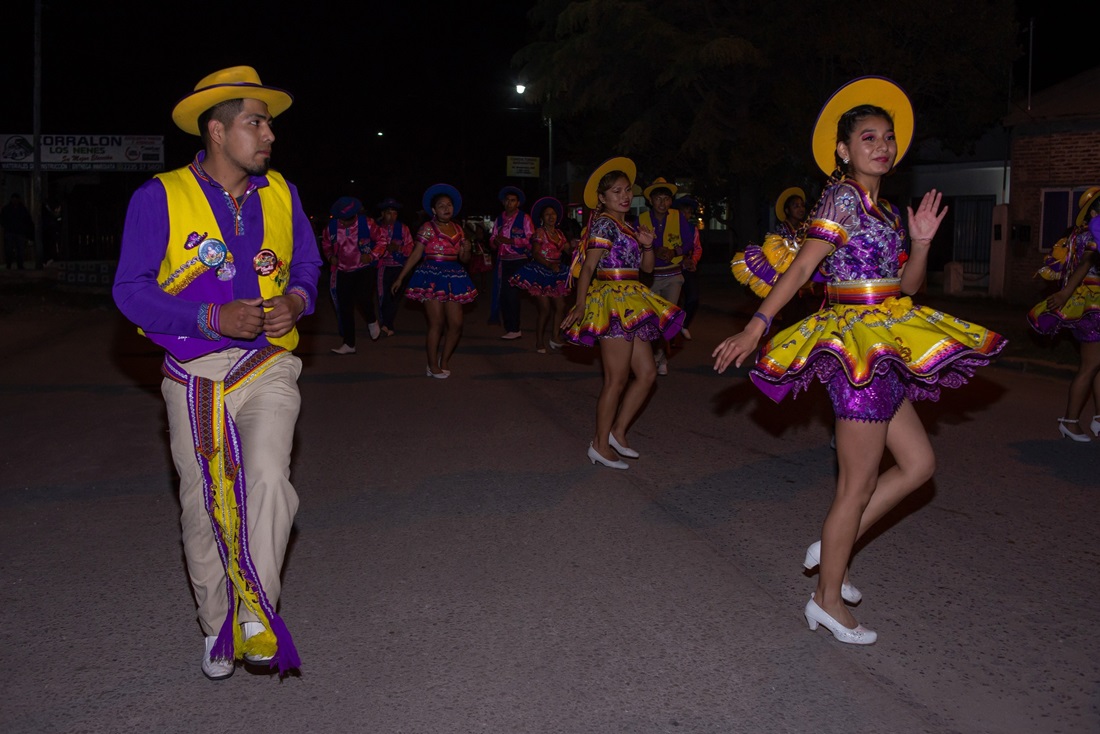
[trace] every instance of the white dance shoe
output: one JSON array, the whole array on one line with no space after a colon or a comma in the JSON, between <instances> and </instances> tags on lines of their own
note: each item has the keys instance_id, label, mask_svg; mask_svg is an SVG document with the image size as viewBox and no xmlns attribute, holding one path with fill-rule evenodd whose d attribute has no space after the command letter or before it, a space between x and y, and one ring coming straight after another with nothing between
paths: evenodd
<instances>
[{"instance_id":1,"label":"white dance shoe","mask_svg":"<svg viewBox=\"0 0 1100 734\"><path fill-rule=\"evenodd\" d=\"M1076 442L1090 442L1091 440L1086 433L1079 434L1071 432L1066 426L1069 425L1079 425L1079 420L1074 419L1058 418L1059 431L1063 437L1068 438ZM1098 423L1095 418L1090 426L1095 433Z\"/></svg>"},{"instance_id":2,"label":"white dance shoe","mask_svg":"<svg viewBox=\"0 0 1100 734\"><path fill-rule=\"evenodd\" d=\"M844 626L827 613L815 602L813 593L807 603L804 612L810 630L815 631L820 624L827 628L838 641L848 644L861 645L871 645L877 640L877 633L860 625L854 628L849 628Z\"/></svg>"},{"instance_id":3,"label":"white dance shoe","mask_svg":"<svg viewBox=\"0 0 1100 734\"><path fill-rule=\"evenodd\" d=\"M640 455L636 450L620 445L612 433L609 433L608 439L611 446L619 455L628 458L637 459Z\"/></svg>"},{"instance_id":4,"label":"white dance shoe","mask_svg":"<svg viewBox=\"0 0 1100 734\"><path fill-rule=\"evenodd\" d=\"M807 570L811 570L820 564L820 541L816 541L807 548L804 562L804 566ZM841 591L841 595L844 600L850 604L858 604L862 598L862 593L853 585L849 583L842 583Z\"/></svg>"},{"instance_id":5,"label":"white dance shoe","mask_svg":"<svg viewBox=\"0 0 1100 734\"><path fill-rule=\"evenodd\" d=\"M598 463L604 466L615 469L620 469L624 470L629 468L628 464L621 460L609 460L604 457L590 444L587 455L593 465Z\"/></svg>"}]
</instances>

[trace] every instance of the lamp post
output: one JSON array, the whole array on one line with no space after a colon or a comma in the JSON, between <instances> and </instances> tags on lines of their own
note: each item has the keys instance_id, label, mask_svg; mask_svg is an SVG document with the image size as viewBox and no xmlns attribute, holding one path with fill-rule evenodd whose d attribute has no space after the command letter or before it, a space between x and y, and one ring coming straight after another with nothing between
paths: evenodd
<instances>
[{"instance_id":1,"label":"lamp post","mask_svg":"<svg viewBox=\"0 0 1100 734\"><path fill-rule=\"evenodd\" d=\"M554 196L553 177L553 125L551 116L546 116L545 121L548 131L548 156L547 177L549 195ZM523 95L526 89L525 85L521 84L517 84L515 88L518 94Z\"/></svg>"}]
</instances>

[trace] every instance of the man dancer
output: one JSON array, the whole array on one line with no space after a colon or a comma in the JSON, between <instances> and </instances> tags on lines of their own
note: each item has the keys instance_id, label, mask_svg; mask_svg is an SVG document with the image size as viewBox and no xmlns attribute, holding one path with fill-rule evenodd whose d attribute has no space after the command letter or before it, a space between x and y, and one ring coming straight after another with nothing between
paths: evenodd
<instances>
[{"instance_id":1,"label":"man dancer","mask_svg":"<svg viewBox=\"0 0 1100 734\"><path fill-rule=\"evenodd\" d=\"M297 382L302 362L290 352L298 344L297 319L313 311L320 266L315 238L296 189L268 167L274 138L270 122L293 102L288 92L263 85L254 69L242 65L217 71L202 79L173 109L172 119L184 132L201 136L203 148L188 166L155 176L136 191L128 208L113 296L122 313L166 351L161 390L166 403L172 455L179 476L183 549L205 639L201 670L211 681L232 676L236 659L278 667L281 676L300 664L292 639L276 610L281 592L280 571L299 499L289 480L293 434L301 402Z\"/></svg>"},{"instance_id":2,"label":"man dancer","mask_svg":"<svg viewBox=\"0 0 1100 734\"><path fill-rule=\"evenodd\" d=\"M496 218L491 231L489 245L497 254L496 279L494 283L494 302L492 312L497 312L497 301L499 296L499 308L505 331L501 338L507 340L521 338L520 322L521 290L508 282L513 274L527 262L530 256L530 241L534 233L534 226L530 217L519 209L525 202L524 192L513 186L506 186L497 195L505 210Z\"/></svg>"},{"instance_id":3,"label":"man dancer","mask_svg":"<svg viewBox=\"0 0 1100 734\"><path fill-rule=\"evenodd\" d=\"M698 224L698 201L690 195L684 195L674 200L673 205L680 213L690 227L681 231L685 255L682 261L682 275L684 280L682 290L683 302L682 307L685 313L685 319L681 334L685 340L691 340L691 335L688 329L700 304L700 287L698 265L702 252Z\"/></svg>"},{"instance_id":4,"label":"man dancer","mask_svg":"<svg viewBox=\"0 0 1100 734\"><path fill-rule=\"evenodd\" d=\"M669 217L669 212L674 194L679 190L676 185L659 177L642 192L651 208L639 216L639 225L653 229L655 234L654 245L655 262L654 266L652 291L671 303L677 304L684 281L682 264L688 251L684 241L684 232L694 232L693 226L678 210ZM661 339L655 354L658 375L668 375L668 344Z\"/></svg>"}]
</instances>

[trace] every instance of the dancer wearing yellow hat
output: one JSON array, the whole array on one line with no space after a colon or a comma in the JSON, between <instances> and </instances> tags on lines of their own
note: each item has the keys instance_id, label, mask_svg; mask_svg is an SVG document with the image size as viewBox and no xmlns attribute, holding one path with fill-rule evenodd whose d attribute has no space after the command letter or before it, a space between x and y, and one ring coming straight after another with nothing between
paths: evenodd
<instances>
[{"instance_id":1,"label":"dancer wearing yellow hat","mask_svg":"<svg viewBox=\"0 0 1100 734\"><path fill-rule=\"evenodd\" d=\"M1070 385L1065 413L1058 421L1059 432L1063 436L1077 442L1090 442L1087 431L1080 429L1080 416L1091 393L1094 405L1094 414L1088 429L1096 436L1100 436L1100 259L1097 242L1100 237L1100 187L1090 187L1079 197L1079 208L1074 227L1045 262L1038 275L1046 279L1060 281L1061 289L1035 306L1028 314L1029 323L1038 333L1052 335L1065 328L1079 344L1080 366Z\"/></svg>"},{"instance_id":2,"label":"dancer wearing yellow hat","mask_svg":"<svg viewBox=\"0 0 1100 734\"><path fill-rule=\"evenodd\" d=\"M982 327L912 303L908 295L917 292L924 280L929 248L946 212L938 192L930 190L904 221L899 211L878 195L882 181L906 152L912 139L913 113L907 96L895 83L878 76L851 81L835 93L820 112L813 138L815 161L832 179L820 198L797 256L776 282L742 332L723 341L713 352L718 373L754 354L780 308L795 295L822 262L827 281L828 306L777 334L764 345L749 378L776 403L817 381L824 383L834 407L839 475L835 497L823 525L821 539L806 550L804 566L821 566L817 587L803 610L811 631L823 624L841 642L863 645L875 642L877 634L859 624L845 603L858 603L863 596L846 577L853 543L905 497L931 477L936 463L928 437L911 402L918 399L938 399L941 387L957 387L1004 348L1006 340ZM888 448L896 464L880 475L881 456Z\"/></svg>"},{"instance_id":3,"label":"dancer wearing yellow hat","mask_svg":"<svg viewBox=\"0 0 1100 734\"><path fill-rule=\"evenodd\" d=\"M671 338L681 329L685 313L638 282L639 271L650 272L654 262L654 231L646 227L633 228L625 219L631 208L636 167L629 158L609 159L590 175L584 193L584 204L593 211L573 260L572 276L576 279L576 303L567 313L561 324L569 341L586 347L599 344L605 379L597 402L596 431L588 450L588 460L611 468L627 469L629 465L618 457L637 459L640 453L629 446L626 434L651 393L657 372L650 341Z\"/></svg>"}]
</instances>

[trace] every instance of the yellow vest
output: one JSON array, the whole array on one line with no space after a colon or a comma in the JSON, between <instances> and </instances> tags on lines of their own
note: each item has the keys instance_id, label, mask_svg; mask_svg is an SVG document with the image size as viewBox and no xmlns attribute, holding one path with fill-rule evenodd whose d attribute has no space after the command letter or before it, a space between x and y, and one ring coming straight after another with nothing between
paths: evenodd
<instances>
[{"instance_id":1,"label":"yellow vest","mask_svg":"<svg viewBox=\"0 0 1100 734\"><path fill-rule=\"evenodd\" d=\"M185 248L190 236L196 233L225 242L212 210L199 182L188 166L156 175L167 192L169 228L168 245L157 276L158 285L166 292L200 302L227 303L233 300L232 282L217 279L216 268L209 267L197 258L198 247ZM293 216L290 190L284 178L276 172L270 170L267 174L268 186L258 188L254 194L260 197L263 219L264 240L261 247L275 253L276 267L269 276L256 274L252 262L234 263L239 276L242 269L251 270L259 280L260 294L266 299L285 294L289 279L289 268L293 252ZM292 351L297 345L300 337L295 326L288 334L278 338L266 337L269 343ZM231 252L226 255L226 262L234 262Z\"/></svg>"},{"instance_id":2,"label":"yellow vest","mask_svg":"<svg viewBox=\"0 0 1100 734\"><path fill-rule=\"evenodd\" d=\"M680 231L680 214L676 212L670 212L666 214L665 225L662 235L662 246L674 249L682 246L682 237ZM651 211L644 211L639 217L639 223L654 230ZM679 264L683 259L683 254L673 256L668 262L673 265Z\"/></svg>"}]
</instances>

